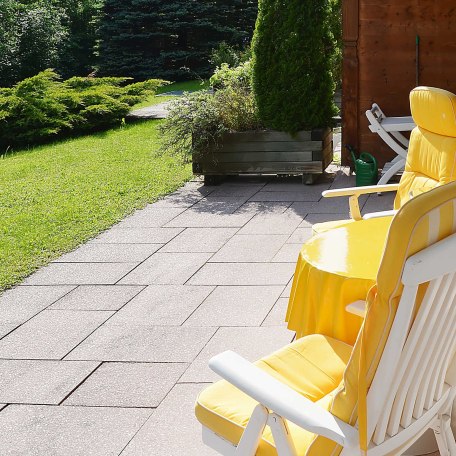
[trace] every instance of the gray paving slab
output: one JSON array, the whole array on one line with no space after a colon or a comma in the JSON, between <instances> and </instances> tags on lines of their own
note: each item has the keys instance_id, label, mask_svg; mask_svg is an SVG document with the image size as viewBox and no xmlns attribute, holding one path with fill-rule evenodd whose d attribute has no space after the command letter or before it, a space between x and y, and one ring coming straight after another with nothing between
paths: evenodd
<instances>
[{"instance_id":1,"label":"gray paving slab","mask_svg":"<svg viewBox=\"0 0 456 456\"><path fill-rule=\"evenodd\" d=\"M294 333L282 327L275 326L273 327L221 327L210 341L198 355L188 368L180 380L180 382L211 382L220 379L208 366L209 359L217 354L227 350L233 350L250 361L254 361L286 345L292 341Z\"/></svg>"},{"instance_id":2,"label":"gray paving slab","mask_svg":"<svg viewBox=\"0 0 456 456\"><path fill-rule=\"evenodd\" d=\"M126 244L116 243L104 244L90 243L82 246L74 251L64 255L53 262L60 263L73 263L78 262L91 263L105 263L109 262L114 263L138 263L143 261L161 248L165 244Z\"/></svg>"},{"instance_id":3,"label":"gray paving slab","mask_svg":"<svg viewBox=\"0 0 456 456\"><path fill-rule=\"evenodd\" d=\"M209 196L204 198L192 206L192 210L199 212L215 214L231 214L237 210L242 204L248 200L248 196L217 196L213 197L213 191Z\"/></svg>"},{"instance_id":4,"label":"gray paving slab","mask_svg":"<svg viewBox=\"0 0 456 456\"><path fill-rule=\"evenodd\" d=\"M192 326L259 326L271 309L283 290L282 286L262 286L258 287L246 286L221 286L216 288L206 300L198 308L185 323L185 325Z\"/></svg>"},{"instance_id":5,"label":"gray paving slab","mask_svg":"<svg viewBox=\"0 0 456 456\"><path fill-rule=\"evenodd\" d=\"M4 409L7 405L8 404L0 404L0 411Z\"/></svg>"},{"instance_id":6,"label":"gray paving slab","mask_svg":"<svg viewBox=\"0 0 456 456\"><path fill-rule=\"evenodd\" d=\"M78 388L65 400L64 405L104 406L117 407L157 407L173 387L189 364L171 363L106 363L101 366Z\"/></svg>"},{"instance_id":7,"label":"gray paving slab","mask_svg":"<svg viewBox=\"0 0 456 456\"><path fill-rule=\"evenodd\" d=\"M122 284L144 285L153 284L184 284L210 257L212 253L156 253L123 278L119 283Z\"/></svg>"},{"instance_id":8,"label":"gray paving slab","mask_svg":"<svg viewBox=\"0 0 456 456\"><path fill-rule=\"evenodd\" d=\"M292 244L302 244L308 240L313 236L313 234L311 226L306 226L308 225L302 227L300 226L304 223L302 221L301 223L298 227L290 236L287 240L287 243Z\"/></svg>"},{"instance_id":9,"label":"gray paving slab","mask_svg":"<svg viewBox=\"0 0 456 456\"><path fill-rule=\"evenodd\" d=\"M297 261L299 253L302 247L303 243L297 243L293 244L291 243L287 243L279 250L272 260L274 262L294 263Z\"/></svg>"},{"instance_id":10,"label":"gray paving slab","mask_svg":"<svg viewBox=\"0 0 456 456\"><path fill-rule=\"evenodd\" d=\"M292 202L301 201L319 201L321 197L321 192L311 191L306 191L306 186L300 191L266 191L262 190L251 197L249 201L288 201Z\"/></svg>"},{"instance_id":11,"label":"gray paving slab","mask_svg":"<svg viewBox=\"0 0 456 456\"><path fill-rule=\"evenodd\" d=\"M293 278L291 278L281 295L281 297L289 298L290 297L293 280Z\"/></svg>"},{"instance_id":12,"label":"gray paving slab","mask_svg":"<svg viewBox=\"0 0 456 456\"><path fill-rule=\"evenodd\" d=\"M154 455L169 456L216 456L217 453L202 443L201 434L201 427L194 415L194 405L199 392L208 385L200 384L178 384L174 388L124 450L121 456L150 456Z\"/></svg>"},{"instance_id":13,"label":"gray paving slab","mask_svg":"<svg viewBox=\"0 0 456 456\"><path fill-rule=\"evenodd\" d=\"M117 244L121 243L132 244L163 244L168 242L180 233L183 229L175 228L143 228L113 228L103 233L95 238L91 243L112 243Z\"/></svg>"},{"instance_id":14,"label":"gray paving slab","mask_svg":"<svg viewBox=\"0 0 456 456\"><path fill-rule=\"evenodd\" d=\"M137 263L51 263L51 264L39 270L26 279L24 283L30 285L59 285L63 284L74 285L81 285L114 284L118 281L139 264Z\"/></svg>"},{"instance_id":15,"label":"gray paving slab","mask_svg":"<svg viewBox=\"0 0 456 456\"><path fill-rule=\"evenodd\" d=\"M288 235L260 235L262 234L249 235L239 234L232 237L215 255L210 258L210 262L270 262L288 239Z\"/></svg>"},{"instance_id":16,"label":"gray paving slab","mask_svg":"<svg viewBox=\"0 0 456 456\"><path fill-rule=\"evenodd\" d=\"M201 304L210 294L215 288L211 286L166 285L151 285L146 288L114 316L110 321L111 324L115 324L132 323L140 325L174 326L182 324Z\"/></svg>"},{"instance_id":17,"label":"gray paving slab","mask_svg":"<svg viewBox=\"0 0 456 456\"><path fill-rule=\"evenodd\" d=\"M125 323L120 325L111 325L107 324L100 328L75 349L70 354L66 359L81 360L154 362L173 362L184 363L191 362L214 334L216 328L212 328L171 326L150 326Z\"/></svg>"},{"instance_id":18,"label":"gray paving slab","mask_svg":"<svg viewBox=\"0 0 456 456\"><path fill-rule=\"evenodd\" d=\"M302 183L302 177L298 177L296 178L279 179L272 180L265 185L262 189L262 191L267 192L291 192L313 194L320 195L321 197L321 192L330 188L331 182L323 183L318 183L311 185L306 185Z\"/></svg>"},{"instance_id":19,"label":"gray paving slab","mask_svg":"<svg viewBox=\"0 0 456 456\"><path fill-rule=\"evenodd\" d=\"M171 221L165 226L170 227L191 227L198 228L196 227L208 228L212 227L217 228L242 227L253 217L254 213L232 213L234 214L204 212L191 208L186 211Z\"/></svg>"},{"instance_id":20,"label":"gray paving slab","mask_svg":"<svg viewBox=\"0 0 456 456\"><path fill-rule=\"evenodd\" d=\"M197 252L206 253L204 252L212 253L217 252L238 230L238 228L187 228L181 233L163 247L160 251L161 253L172 252L181 252L186 253Z\"/></svg>"},{"instance_id":21,"label":"gray paving slab","mask_svg":"<svg viewBox=\"0 0 456 456\"><path fill-rule=\"evenodd\" d=\"M8 323L0 322L0 338L2 338L11 332L15 329L21 324L17 323L11 322Z\"/></svg>"},{"instance_id":22,"label":"gray paving slab","mask_svg":"<svg viewBox=\"0 0 456 456\"><path fill-rule=\"evenodd\" d=\"M282 326L286 327L287 323L285 321L286 313L288 305L289 298L280 297L277 301L267 316L262 323L261 326Z\"/></svg>"},{"instance_id":23,"label":"gray paving slab","mask_svg":"<svg viewBox=\"0 0 456 456\"><path fill-rule=\"evenodd\" d=\"M0 453L4 456L95 456L118 455L146 421L153 412L149 409L131 409L88 407L61 407L40 405L10 405L0 413Z\"/></svg>"},{"instance_id":24,"label":"gray paving slab","mask_svg":"<svg viewBox=\"0 0 456 456\"><path fill-rule=\"evenodd\" d=\"M292 202L247 202L240 207L235 213L251 213L254 215L259 214L257 213L267 214L271 213L282 214L291 206Z\"/></svg>"},{"instance_id":25,"label":"gray paving slab","mask_svg":"<svg viewBox=\"0 0 456 456\"><path fill-rule=\"evenodd\" d=\"M189 280L188 284L193 285L286 285L294 272L294 264L288 263L207 263Z\"/></svg>"},{"instance_id":26,"label":"gray paving slab","mask_svg":"<svg viewBox=\"0 0 456 456\"><path fill-rule=\"evenodd\" d=\"M61 359L77 345L102 324L114 313L110 312L72 311L55 310L45 310L0 340L0 358L11 359Z\"/></svg>"},{"instance_id":27,"label":"gray paving slab","mask_svg":"<svg viewBox=\"0 0 456 456\"><path fill-rule=\"evenodd\" d=\"M374 194L369 196L362 209L362 213L376 212L380 211L393 210L394 199L396 195L396 192L386 192L380 195Z\"/></svg>"},{"instance_id":28,"label":"gray paving slab","mask_svg":"<svg viewBox=\"0 0 456 456\"><path fill-rule=\"evenodd\" d=\"M253 184L241 186L226 185L222 184L221 186L217 188L211 193L211 197L225 196L234 197L245 197L249 198L259 191L263 188L264 184L259 184L257 185Z\"/></svg>"},{"instance_id":29,"label":"gray paving slab","mask_svg":"<svg viewBox=\"0 0 456 456\"><path fill-rule=\"evenodd\" d=\"M116 225L115 228L142 228L161 227L167 223L185 210L185 208L157 207L153 205L148 205L145 209L139 210Z\"/></svg>"},{"instance_id":30,"label":"gray paving slab","mask_svg":"<svg viewBox=\"0 0 456 456\"><path fill-rule=\"evenodd\" d=\"M295 213L288 208L284 213L279 213L265 214L259 213L252 219L240 230L238 234L286 234L291 235L293 232L299 225L304 218L300 215Z\"/></svg>"},{"instance_id":31,"label":"gray paving slab","mask_svg":"<svg viewBox=\"0 0 456 456\"><path fill-rule=\"evenodd\" d=\"M189 208L200 200L204 197L210 194L216 188L212 187L202 186L202 183L191 183L191 185L187 185L175 192L154 203L152 206L155 208L161 207L182 208Z\"/></svg>"},{"instance_id":32,"label":"gray paving slab","mask_svg":"<svg viewBox=\"0 0 456 456\"><path fill-rule=\"evenodd\" d=\"M291 205L290 210L298 214L304 215L311 213L325 214L342 213L349 214L349 207L348 198L341 197L339 198L323 198L320 202L316 203L302 202L296 202ZM366 198L360 198L360 207L361 207Z\"/></svg>"},{"instance_id":33,"label":"gray paving slab","mask_svg":"<svg viewBox=\"0 0 456 456\"><path fill-rule=\"evenodd\" d=\"M5 326L4 331L26 321L74 289L74 286L19 286L4 292L0 297L0 326ZM3 331L0 329L0 333Z\"/></svg>"},{"instance_id":34,"label":"gray paving slab","mask_svg":"<svg viewBox=\"0 0 456 456\"><path fill-rule=\"evenodd\" d=\"M64 361L0 360L0 376L1 380L0 401L7 403L19 403L56 405L63 401L68 394L82 382L99 366L99 362L75 361Z\"/></svg>"},{"instance_id":35,"label":"gray paving slab","mask_svg":"<svg viewBox=\"0 0 456 456\"><path fill-rule=\"evenodd\" d=\"M105 310L118 310L121 308L144 288L143 286L111 285L93 285L85 286L83 285L76 288L68 294L54 303L49 309L74 310L92 310L96 311Z\"/></svg>"}]
</instances>

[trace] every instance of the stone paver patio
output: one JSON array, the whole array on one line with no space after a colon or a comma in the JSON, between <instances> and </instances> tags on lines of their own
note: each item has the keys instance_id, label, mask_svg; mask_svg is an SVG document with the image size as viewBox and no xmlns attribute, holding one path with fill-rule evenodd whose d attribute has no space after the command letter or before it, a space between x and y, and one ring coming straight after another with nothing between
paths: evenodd
<instances>
[{"instance_id":1,"label":"stone paver patio","mask_svg":"<svg viewBox=\"0 0 456 456\"><path fill-rule=\"evenodd\" d=\"M311 235L311 225L319 221L348 217L347 199L322 200L321 193L324 189L352 185L353 180L339 169L335 180L304 187L299 179L261 178L249 177L230 180L217 187L204 187L200 181L190 182L172 195L135 213L98 237L33 274L21 285L0 295L0 455L90 456L121 455L205 456L214 454L201 443L199 426L193 416L193 404L198 392L217 377L206 367L209 357L230 348L253 360L291 341L293 336L283 322L295 263L300 247ZM393 203L390 195L374 195L363 201L368 210L379 210Z\"/></svg>"}]
</instances>

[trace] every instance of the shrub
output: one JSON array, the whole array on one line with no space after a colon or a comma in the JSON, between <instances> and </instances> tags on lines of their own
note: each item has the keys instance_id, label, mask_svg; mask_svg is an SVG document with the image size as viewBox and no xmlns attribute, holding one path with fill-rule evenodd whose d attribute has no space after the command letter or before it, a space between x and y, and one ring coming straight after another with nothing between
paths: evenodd
<instances>
[{"instance_id":1,"label":"shrub","mask_svg":"<svg viewBox=\"0 0 456 456\"><path fill-rule=\"evenodd\" d=\"M220 68L223 64L227 64L230 67L236 67L242 63L248 61L251 56L250 46L243 50L237 47L230 45L223 41L216 48L212 50L211 55L209 61L214 69Z\"/></svg>"},{"instance_id":2,"label":"shrub","mask_svg":"<svg viewBox=\"0 0 456 456\"><path fill-rule=\"evenodd\" d=\"M252 66L250 60L236 67L232 68L229 65L225 63L221 65L210 79L210 84L215 90L233 85L239 85L251 92L252 78Z\"/></svg>"},{"instance_id":3,"label":"shrub","mask_svg":"<svg viewBox=\"0 0 456 456\"><path fill-rule=\"evenodd\" d=\"M251 91L250 84L246 84L243 78L238 79L234 75L242 74L246 69L224 69L224 75L229 74L220 85L219 89L213 94L205 92L188 93L171 104L169 115L162 125L163 143L162 149L167 152L181 155L187 162L194 153L205 153L209 146L217 145L222 135L229 131L244 131L262 128L257 112L253 95Z\"/></svg>"},{"instance_id":4,"label":"shrub","mask_svg":"<svg viewBox=\"0 0 456 456\"><path fill-rule=\"evenodd\" d=\"M333 16L337 0L289 0L285 3L272 0L260 0L257 23L252 44L253 52L253 87L260 117L268 128L294 133L300 130L326 126L332 124L332 116L336 113L333 101L334 83L332 72L336 47Z\"/></svg>"},{"instance_id":5,"label":"shrub","mask_svg":"<svg viewBox=\"0 0 456 456\"><path fill-rule=\"evenodd\" d=\"M51 138L72 133L81 133L119 125L132 106L154 93L166 81L152 80L128 85L129 78L85 78L75 77L63 82L53 70L45 70L37 75L20 82L10 89L0 89L0 147L5 148L42 142Z\"/></svg>"}]
</instances>

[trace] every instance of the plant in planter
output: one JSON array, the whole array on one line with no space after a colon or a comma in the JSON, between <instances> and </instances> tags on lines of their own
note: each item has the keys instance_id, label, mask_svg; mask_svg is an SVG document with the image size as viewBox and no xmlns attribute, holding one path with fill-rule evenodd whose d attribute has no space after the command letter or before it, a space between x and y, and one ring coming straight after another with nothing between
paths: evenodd
<instances>
[{"instance_id":1,"label":"plant in planter","mask_svg":"<svg viewBox=\"0 0 456 456\"><path fill-rule=\"evenodd\" d=\"M213 181L222 175L248 173L287 174L303 174L307 183L312 182L315 174L321 173L332 160L332 118L337 110L333 102L334 84L332 74L337 41L332 31L335 22L329 15L334 13L338 0L291 0L287 3L270 0L259 0L259 15L253 43L253 62L247 62L235 68L222 64L211 79L211 84L216 90L214 95L208 94L188 95L174 105L162 131L166 134L165 147L179 152L186 151L192 153L194 173L205 175L205 181Z\"/></svg>"},{"instance_id":2,"label":"plant in planter","mask_svg":"<svg viewBox=\"0 0 456 456\"><path fill-rule=\"evenodd\" d=\"M332 159L332 118L337 111L333 101L335 85L332 71L335 67L334 62L338 50L337 43L338 30L334 15L338 14L339 0L289 0L285 3L274 0L260 0L258 18L252 45L253 53L253 90L260 118L266 128L289 133L295 137L321 141L321 148L315 149L315 145L309 144L304 151L311 152L308 156L304 153L300 159L308 163L302 167L304 172L322 172Z\"/></svg>"}]
</instances>

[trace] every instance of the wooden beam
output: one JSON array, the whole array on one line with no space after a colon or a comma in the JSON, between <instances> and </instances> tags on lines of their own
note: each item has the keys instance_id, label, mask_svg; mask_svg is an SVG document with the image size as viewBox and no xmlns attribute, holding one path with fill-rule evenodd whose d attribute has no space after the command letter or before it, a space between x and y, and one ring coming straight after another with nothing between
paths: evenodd
<instances>
[{"instance_id":1,"label":"wooden beam","mask_svg":"<svg viewBox=\"0 0 456 456\"><path fill-rule=\"evenodd\" d=\"M359 22L359 0L343 0L342 7L343 68L342 89L342 144L349 144L357 149L359 145L358 125L359 103L359 69L358 52ZM344 148L342 148L342 164L347 164L348 155Z\"/></svg>"}]
</instances>

